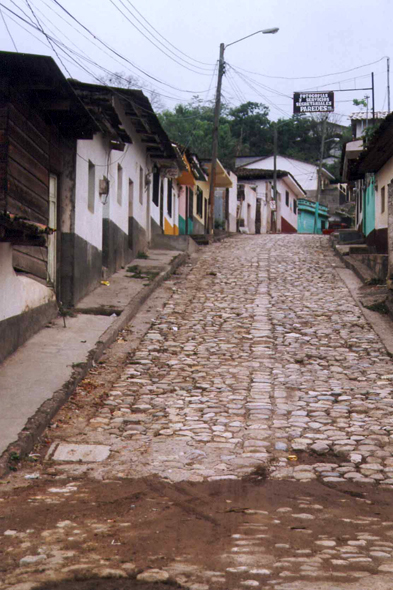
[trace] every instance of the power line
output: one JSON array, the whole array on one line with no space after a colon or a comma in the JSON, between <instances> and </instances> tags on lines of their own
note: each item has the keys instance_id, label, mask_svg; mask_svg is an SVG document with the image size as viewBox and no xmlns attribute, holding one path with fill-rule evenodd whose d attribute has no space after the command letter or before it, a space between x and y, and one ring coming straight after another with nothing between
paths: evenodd
<instances>
[{"instance_id":1,"label":"power line","mask_svg":"<svg viewBox=\"0 0 393 590\"><path fill-rule=\"evenodd\" d=\"M128 4L130 4L134 9L148 25L163 39L172 47L178 51L180 53L186 57L194 61L203 65L211 66L215 66L215 64L203 62L192 57L188 55L179 49L167 39L156 29L154 27L141 13L132 3L130 0L127 0Z\"/></svg>"},{"instance_id":2,"label":"power line","mask_svg":"<svg viewBox=\"0 0 393 590\"><path fill-rule=\"evenodd\" d=\"M12 42L16 52L18 52L18 50L12 35L8 26L5 18L3 13L0 8L0 10L1 16L6 29L10 38Z\"/></svg>"},{"instance_id":3,"label":"power line","mask_svg":"<svg viewBox=\"0 0 393 590\"><path fill-rule=\"evenodd\" d=\"M147 28L132 12L124 3L123 0L118 0L120 3L127 11L147 32L151 36L166 49L176 57L193 68L197 68L205 72L207 71L212 72L212 67L207 68L196 65L191 63L178 55L170 49L168 48L147 29ZM195 73L203 75L209 75L211 74L203 74L182 64L167 53L153 41L131 21L115 3L114 0L109 0L114 7L121 13L132 26L160 51L175 62L189 70Z\"/></svg>"},{"instance_id":4,"label":"power line","mask_svg":"<svg viewBox=\"0 0 393 590\"><path fill-rule=\"evenodd\" d=\"M235 68L228 63L226 64L235 72L239 75L240 75L245 79L247 79L263 89L271 91L274 95L280 96L291 99L292 101L292 96L285 94L259 82L250 77L245 75L240 72L237 72L237 68Z\"/></svg>"},{"instance_id":5,"label":"power line","mask_svg":"<svg viewBox=\"0 0 393 590\"><path fill-rule=\"evenodd\" d=\"M256 94L260 96L277 110L285 115L285 117L289 116L287 112L286 112L277 105L270 100L264 95L261 94L245 76L236 70L232 67L237 76L255 92L256 92Z\"/></svg>"},{"instance_id":6,"label":"power line","mask_svg":"<svg viewBox=\"0 0 393 590\"><path fill-rule=\"evenodd\" d=\"M378 60L349 69L343 71L326 74L315 76L290 77L280 76L273 76L250 71L240 67L236 65L237 69L245 72L263 77L274 79L291 80L316 79L338 75L344 74L353 71L379 63L383 60L387 58L387 56L383 56Z\"/></svg>"},{"instance_id":7,"label":"power line","mask_svg":"<svg viewBox=\"0 0 393 590\"><path fill-rule=\"evenodd\" d=\"M25 0L27 5L32 13L36 21L38 26L42 33L46 38L52 49L55 53L59 60L70 77L72 76L62 61L61 58L52 44L48 36L44 30L30 3L29 4L29 0Z\"/></svg>"},{"instance_id":8,"label":"power line","mask_svg":"<svg viewBox=\"0 0 393 590\"><path fill-rule=\"evenodd\" d=\"M0 2L0 5L17 18L29 26L37 30L41 33L48 39L52 41L66 53L65 48L70 52L77 55L81 59L85 60L109 74L112 74L126 81L128 80L119 74L116 74L105 68L93 60L78 53L54 37L42 31L43 30L30 21L28 21ZM205 93L205 90L197 91L192 91L180 89L165 83L166 82L159 81L160 83L180 91L194 94ZM165 95L157 91L157 94L166 98L182 101L183 98ZM90 71L85 69L79 62L67 54L75 63L89 74L95 77Z\"/></svg>"},{"instance_id":9,"label":"power line","mask_svg":"<svg viewBox=\"0 0 393 590\"><path fill-rule=\"evenodd\" d=\"M58 6L63 10L66 14L95 39L118 57L123 60L130 65L135 69L144 75L153 80L159 83L178 91L193 94L197 94L203 91L191 90L186 90L176 87L161 80L150 74L132 62L99 38L87 27L84 25L64 7L62 5L58 0L51 0Z\"/></svg>"},{"instance_id":10,"label":"power line","mask_svg":"<svg viewBox=\"0 0 393 590\"><path fill-rule=\"evenodd\" d=\"M75 59L71 57L68 60L65 56L63 59L69 63L78 65L77 66L92 77L104 87L109 89L119 96L128 100L128 99L115 90L115 88L109 86L101 79L88 70ZM41 39L36 36L30 31L24 27L16 20L10 16L8 18L23 30L34 38L35 40L44 45L47 46ZM105 73L113 75L126 82L127 82L127 78L125 78L118 73L114 73L97 64L96 65L102 69ZM179 97L173 97L163 94L156 92L159 96L173 100L180 101L180 103L183 99ZM182 117L184 119L189 119L198 118L200 115L194 115L190 116ZM145 111L151 114L151 111L143 107L139 106L140 110ZM85 59L94 64L95 62L87 58ZM32 26L38 30L38 28L33 25ZM147 91L151 92L151 89L147 89ZM64 52L64 49L61 50Z\"/></svg>"}]
</instances>

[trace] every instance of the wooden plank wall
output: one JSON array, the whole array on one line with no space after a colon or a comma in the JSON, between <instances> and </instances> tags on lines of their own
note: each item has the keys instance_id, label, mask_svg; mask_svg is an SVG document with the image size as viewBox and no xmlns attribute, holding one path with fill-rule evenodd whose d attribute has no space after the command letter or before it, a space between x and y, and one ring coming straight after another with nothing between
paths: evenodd
<instances>
[{"instance_id":1,"label":"wooden plank wall","mask_svg":"<svg viewBox=\"0 0 393 590\"><path fill-rule=\"evenodd\" d=\"M7 170L7 211L20 215L32 221L47 224L49 211L49 166L50 128L31 107L22 101L15 91L11 87L10 92L8 111L8 147ZM13 264L15 269L27 272L41 279L46 280L47 274L47 252L46 248L23 246L15 246L13 252Z\"/></svg>"},{"instance_id":2,"label":"wooden plank wall","mask_svg":"<svg viewBox=\"0 0 393 590\"><path fill-rule=\"evenodd\" d=\"M7 169L6 171L7 155L8 150L7 147L8 143L7 138L7 130L8 110L8 106L3 102L5 101L0 101L0 211L5 211L6 209L7 180Z\"/></svg>"}]
</instances>

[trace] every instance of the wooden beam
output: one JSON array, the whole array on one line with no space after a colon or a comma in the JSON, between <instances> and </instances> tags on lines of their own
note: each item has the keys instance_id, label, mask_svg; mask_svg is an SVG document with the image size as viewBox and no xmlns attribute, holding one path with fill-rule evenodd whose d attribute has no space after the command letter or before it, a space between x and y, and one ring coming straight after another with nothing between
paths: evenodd
<instances>
[{"instance_id":1,"label":"wooden beam","mask_svg":"<svg viewBox=\"0 0 393 590\"><path fill-rule=\"evenodd\" d=\"M41 107L45 110L52 111L69 111L71 108L71 101L69 100L47 100L44 99L40 100L39 105Z\"/></svg>"}]
</instances>

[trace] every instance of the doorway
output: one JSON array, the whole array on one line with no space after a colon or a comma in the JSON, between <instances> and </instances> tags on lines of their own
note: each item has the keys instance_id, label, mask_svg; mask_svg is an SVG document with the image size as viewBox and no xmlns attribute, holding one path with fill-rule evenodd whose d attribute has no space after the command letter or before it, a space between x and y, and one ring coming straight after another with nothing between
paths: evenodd
<instances>
[{"instance_id":1,"label":"doorway","mask_svg":"<svg viewBox=\"0 0 393 590\"><path fill-rule=\"evenodd\" d=\"M57 235L56 231L50 235L48 235L47 244L47 253L48 257L47 264L47 282L56 290L56 277L57 255L57 246L56 248ZM57 204L58 180L56 175L50 174L49 183L49 208L48 225L53 230L57 230Z\"/></svg>"},{"instance_id":2,"label":"doorway","mask_svg":"<svg viewBox=\"0 0 393 590\"><path fill-rule=\"evenodd\" d=\"M133 211L134 189L134 183L129 177L128 184L128 248L133 252L134 247L133 232Z\"/></svg>"},{"instance_id":3,"label":"doorway","mask_svg":"<svg viewBox=\"0 0 393 590\"><path fill-rule=\"evenodd\" d=\"M160 226L163 230L164 228L164 179L161 179L160 196Z\"/></svg>"}]
</instances>

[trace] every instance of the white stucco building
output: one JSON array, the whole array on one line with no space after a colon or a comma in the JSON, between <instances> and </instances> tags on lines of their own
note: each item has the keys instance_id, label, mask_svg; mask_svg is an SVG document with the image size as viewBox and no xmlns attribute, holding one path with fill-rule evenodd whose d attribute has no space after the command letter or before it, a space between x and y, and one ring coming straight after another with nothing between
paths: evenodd
<instances>
[{"instance_id":1,"label":"white stucco building","mask_svg":"<svg viewBox=\"0 0 393 590\"><path fill-rule=\"evenodd\" d=\"M140 252L146 251L151 238L151 216L157 215L151 199L153 180L153 169L169 167L175 165L176 156L170 142L146 98L140 90L113 89L97 85L72 82L74 89L103 132L95 133L91 139L78 140L77 146L74 203L64 211L62 229L62 241L65 246L63 254L63 288L62 300L65 305L74 305L104 278L124 266ZM167 190L168 183L164 177L160 190ZM172 203L176 214L176 198Z\"/></svg>"},{"instance_id":2,"label":"white stucco building","mask_svg":"<svg viewBox=\"0 0 393 590\"><path fill-rule=\"evenodd\" d=\"M305 192L289 171L277 170L277 201L274 200L273 179L272 171L268 170L245 168L237 169L238 182L254 188L258 202L256 221L260 228L260 233L278 232L279 233L293 233L297 232L297 221L298 217L297 204L297 198L305 198Z\"/></svg>"},{"instance_id":3,"label":"white stucco building","mask_svg":"<svg viewBox=\"0 0 393 590\"><path fill-rule=\"evenodd\" d=\"M318 188L318 165L305 162L284 156L278 155L276 165L277 170L281 170L289 172L307 194L310 197L315 196ZM274 170L274 155L263 157L240 157L236 159L236 167L240 168L270 170ZM322 189L328 187L333 177L327 170L322 169Z\"/></svg>"}]
</instances>

